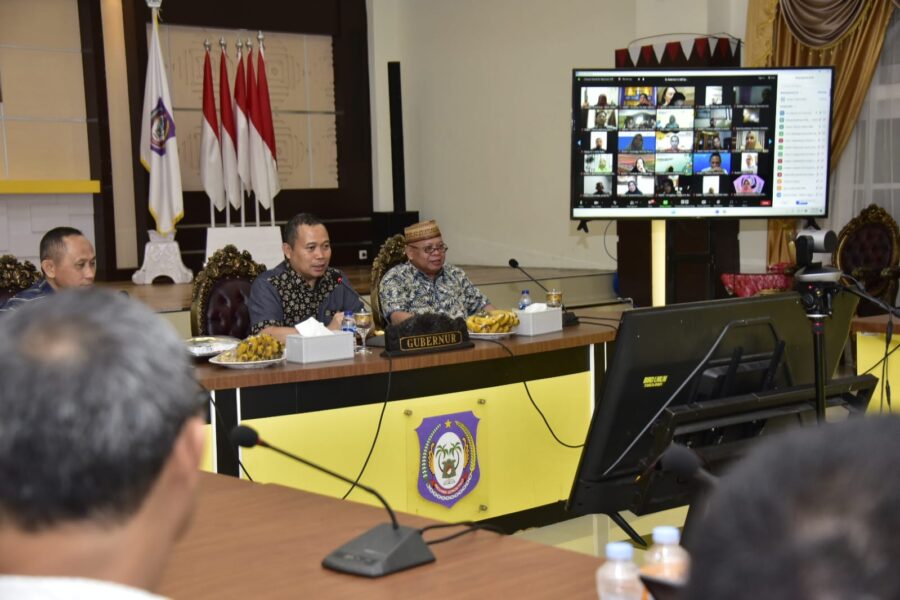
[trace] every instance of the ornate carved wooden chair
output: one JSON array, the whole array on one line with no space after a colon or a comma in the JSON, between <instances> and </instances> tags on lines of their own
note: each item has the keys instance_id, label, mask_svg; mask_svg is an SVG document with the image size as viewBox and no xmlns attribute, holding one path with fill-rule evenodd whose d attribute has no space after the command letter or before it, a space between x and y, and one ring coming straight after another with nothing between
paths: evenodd
<instances>
[{"instance_id":1,"label":"ornate carved wooden chair","mask_svg":"<svg viewBox=\"0 0 900 600\"><path fill-rule=\"evenodd\" d=\"M4 304L8 299L21 291L26 289L40 279L41 275L30 261L19 262L13 255L2 255L0 258L0 305Z\"/></svg>"},{"instance_id":2,"label":"ornate carved wooden chair","mask_svg":"<svg viewBox=\"0 0 900 600\"><path fill-rule=\"evenodd\" d=\"M370 284L370 300L373 312L373 318L376 328L382 329L387 325L384 321L379 296L380 282L387 271L395 265L407 260L405 252L406 243L403 234L396 234L385 241L373 262Z\"/></svg>"},{"instance_id":3,"label":"ornate carved wooden chair","mask_svg":"<svg viewBox=\"0 0 900 600\"><path fill-rule=\"evenodd\" d=\"M248 251L239 252L235 246L230 244L212 254L205 267L197 274L193 284L191 310L191 329L193 335L225 335L241 338L248 336L251 327L248 304L249 295L252 283L258 275L265 271L265 265L255 263Z\"/></svg>"},{"instance_id":4,"label":"ornate carved wooden chair","mask_svg":"<svg viewBox=\"0 0 900 600\"><path fill-rule=\"evenodd\" d=\"M883 300L893 307L897 295L900 257L900 231L896 222L884 209L873 204L864 209L860 214L843 227L838 236L838 245L832 257L833 264L843 272L859 280L870 294ZM856 313L865 316L884 313L882 309L869 302L861 300Z\"/></svg>"}]
</instances>

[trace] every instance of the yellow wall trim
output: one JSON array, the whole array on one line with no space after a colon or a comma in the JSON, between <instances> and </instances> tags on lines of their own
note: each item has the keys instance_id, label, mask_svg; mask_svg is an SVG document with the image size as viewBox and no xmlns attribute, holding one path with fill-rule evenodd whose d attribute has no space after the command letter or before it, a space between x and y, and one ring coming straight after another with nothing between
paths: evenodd
<instances>
[{"instance_id":1,"label":"yellow wall trim","mask_svg":"<svg viewBox=\"0 0 900 600\"><path fill-rule=\"evenodd\" d=\"M0 180L0 194L94 194L100 192L100 182L96 180Z\"/></svg>"}]
</instances>

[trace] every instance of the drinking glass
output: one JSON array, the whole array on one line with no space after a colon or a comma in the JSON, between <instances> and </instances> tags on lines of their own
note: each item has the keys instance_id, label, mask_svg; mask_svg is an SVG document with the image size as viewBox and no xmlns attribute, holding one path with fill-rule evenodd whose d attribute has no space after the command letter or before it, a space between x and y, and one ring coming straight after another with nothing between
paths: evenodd
<instances>
[{"instance_id":1,"label":"drinking glass","mask_svg":"<svg viewBox=\"0 0 900 600\"><path fill-rule=\"evenodd\" d=\"M361 346L357 348L356 352L362 354L371 354L371 350L366 348L366 339L367 333L372 329L372 316L371 312L362 311L354 313L354 319L357 331L360 335L361 339Z\"/></svg>"},{"instance_id":2,"label":"drinking glass","mask_svg":"<svg viewBox=\"0 0 900 600\"><path fill-rule=\"evenodd\" d=\"M553 308L562 306L562 292L554 288L550 290L546 293L546 302L547 306Z\"/></svg>"}]
</instances>

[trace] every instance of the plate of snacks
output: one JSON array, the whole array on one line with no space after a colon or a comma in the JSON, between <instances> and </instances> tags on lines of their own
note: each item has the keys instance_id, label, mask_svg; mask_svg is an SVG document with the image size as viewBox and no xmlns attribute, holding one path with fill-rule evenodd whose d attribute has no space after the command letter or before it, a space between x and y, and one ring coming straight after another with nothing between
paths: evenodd
<instances>
[{"instance_id":1,"label":"plate of snacks","mask_svg":"<svg viewBox=\"0 0 900 600\"><path fill-rule=\"evenodd\" d=\"M233 369L255 369L267 367L284 361L284 345L268 334L260 334L255 336L251 336L238 343L235 348L226 351L210 359L210 363Z\"/></svg>"},{"instance_id":2,"label":"plate of snacks","mask_svg":"<svg viewBox=\"0 0 900 600\"><path fill-rule=\"evenodd\" d=\"M200 336L190 338L185 341L188 353L195 357L205 357L214 356L234 348L241 342L238 338L227 336Z\"/></svg>"},{"instance_id":3,"label":"plate of snacks","mask_svg":"<svg viewBox=\"0 0 900 600\"><path fill-rule=\"evenodd\" d=\"M501 339L506 338L514 334L519 324L519 319L515 312L507 310L496 309L485 313L483 312L468 317L466 320L470 338L475 339Z\"/></svg>"}]
</instances>

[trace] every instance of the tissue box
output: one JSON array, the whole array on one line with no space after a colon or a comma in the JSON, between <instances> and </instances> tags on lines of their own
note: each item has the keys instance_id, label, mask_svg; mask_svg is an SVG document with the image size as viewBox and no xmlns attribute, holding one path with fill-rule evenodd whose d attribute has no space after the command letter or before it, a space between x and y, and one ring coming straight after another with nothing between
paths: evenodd
<instances>
[{"instance_id":1,"label":"tissue box","mask_svg":"<svg viewBox=\"0 0 900 600\"><path fill-rule=\"evenodd\" d=\"M307 337L296 335L288 335L285 352L286 360L290 362L309 363L354 358L354 336L351 332L340 331L330 335Z\"/></svg>"},{"instance_id":2,"label":"tissue box","mask_svg":"<svg viewBox=\"0 0 900 600\"><path fill-rule=\"evenodd\" d=\"M520 310L516 311L520 322L517 331L517 335L534 336L562 330L562 312L561 308L552 308L545 311L527 313Z\"/></svg>"}]
</instances>

